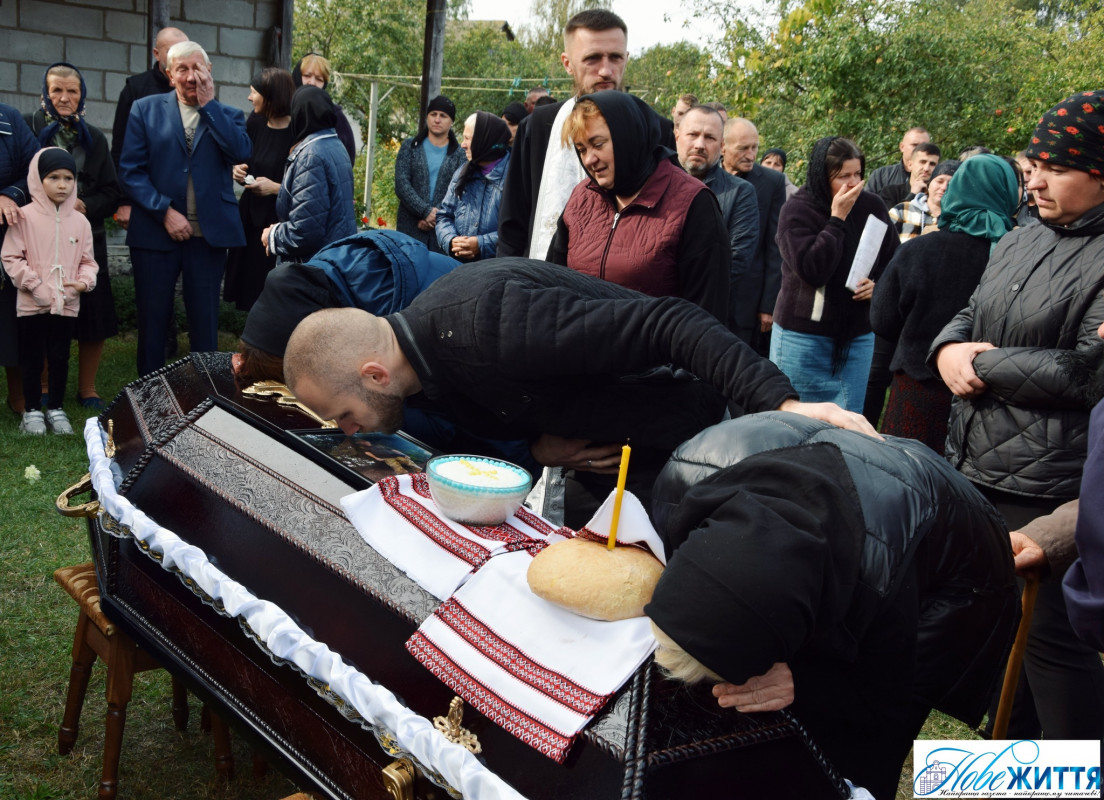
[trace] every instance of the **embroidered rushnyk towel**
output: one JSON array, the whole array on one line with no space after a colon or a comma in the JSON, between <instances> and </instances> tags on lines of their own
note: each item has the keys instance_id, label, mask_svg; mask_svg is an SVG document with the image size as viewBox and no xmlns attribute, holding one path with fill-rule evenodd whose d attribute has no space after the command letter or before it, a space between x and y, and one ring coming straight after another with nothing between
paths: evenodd
<instances>
[{"instance_id":1,"label":"embroidered rushnyk towel","mask_svg":"<svg viewBox=\"0 0 1104 800\"><path fill-rule=\"evenodd\" d=\"M572 535L568 529L557 534L557 528L524 507L500 525L491 527L469 526L454 522L440 515L430 495L425 473L387 477L371 488L340 499L341 503L350 520L366 542L438 599L447 599L476 570L497 554L527 549L536 552L547 544Z\"/></svg>"},{"instance_id":2,"label":"embroidered rushnyk towel","mask_svg":"<svg viewBox=\"0 0 1104 800\"><path fill-rule=\"evenodd\" d=\"M489 719L560 764L564 761L575 737L651 653L656 644L646 617L610 622L587 619L549 603L530 592L525 576L533 555L525 551L494 556L432 614L406 644L407 649L438 678Z\"/></svg>"}]
</instances>

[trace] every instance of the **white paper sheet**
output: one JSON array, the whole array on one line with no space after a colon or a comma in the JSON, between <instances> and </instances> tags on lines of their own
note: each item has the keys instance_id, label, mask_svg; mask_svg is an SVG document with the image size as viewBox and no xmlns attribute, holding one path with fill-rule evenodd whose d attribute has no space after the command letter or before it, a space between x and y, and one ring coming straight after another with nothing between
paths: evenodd
<instances>
[{"instance_id":1,"label":"white paper sheet","mask_svg":"<svg viewBox=\"0 0 1104 800\"><path fill-rule=\"evenodd\" d=\"M853 292L857 291L858 283L870 274L882 245L887 226L885 222L872 215L867 218L865 226L846 281L844 286Z\"/></svg>"}]
</instances>

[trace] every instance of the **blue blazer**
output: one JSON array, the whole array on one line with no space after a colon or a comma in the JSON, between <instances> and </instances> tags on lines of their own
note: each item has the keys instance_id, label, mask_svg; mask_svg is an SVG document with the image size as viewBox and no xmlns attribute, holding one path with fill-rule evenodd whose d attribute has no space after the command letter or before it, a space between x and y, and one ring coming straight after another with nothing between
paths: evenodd
<instances>
[{"instance_id":1,"label":"blue blazer","mask_svg":"<svg viewBox=\"0 0 1104 800\"><path fill-rule=\"evenodd\" d=\"M192 175L198 220L205 240L213 247L225 248L246 245L245 237L231 178L233 165L247 162L252 152L252 144L246 132L244 113L214 100L199 108L200 118L189 157L176 92L169 92L139 99L131 107L120 164L120 178L133 204L127 239L128 246L163 251L175 249L179 244L171 239L164 227L164 217L170 206L183 214L187 213L186 201L188 178Z\"/></svg>"}]
</instances>

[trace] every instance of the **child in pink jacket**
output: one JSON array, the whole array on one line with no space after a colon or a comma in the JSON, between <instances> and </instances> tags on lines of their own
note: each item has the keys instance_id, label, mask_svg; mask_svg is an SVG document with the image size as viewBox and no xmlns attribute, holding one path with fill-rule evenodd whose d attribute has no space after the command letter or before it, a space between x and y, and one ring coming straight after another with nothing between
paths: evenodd
<instances>
[{"instance_id":1,"label":"child in pink jacket","mask_svg":"<svg viewBox=\"0 0 1104 800\"><path fill-rule=\"evenodd\" d=\"M4 267L18 291L16 303L19 352L25 407L20 429L27 434L44 435L48 426L56 434L74 433L62 407L68 375L69 353L79 307L79 294L94 288L98 268L93 256L92 230L86 216L76 211L77 169L73 157L64 149L54 147L41 150L31 160L27 185L33 202L21 209L22 219L7 231L0 254ZM44 415L41 409L41 381L44 362L48 365L49 405Z\"/></svg>"}]
</instances>

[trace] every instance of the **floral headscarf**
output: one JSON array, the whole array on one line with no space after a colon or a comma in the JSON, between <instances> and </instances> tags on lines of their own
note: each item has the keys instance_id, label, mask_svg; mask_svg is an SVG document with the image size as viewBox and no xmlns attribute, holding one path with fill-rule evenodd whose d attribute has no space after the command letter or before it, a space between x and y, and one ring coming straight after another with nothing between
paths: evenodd
<instances>
[{"instance_id":1,"label":"floral headscarf","mask_svg":"<svg viewBox=\"0 0 1104 800\"><path fill-rule=\"evenodd\" d=\"M1061 165L1085 172L1095 177L1104 177L1104 90L1079 92L1067 98L1044 114L1036 127L1026 153L1028 158Z\"/></svg>"},{"instance_id":2,"label":"floral headscarf","mask_svg":"<svg viewBox=\"0 0 1104 800\"><path fill-rule=\"evenodd\" d=\"M87 89L83 76L77 68L67 62L57 62L50 65L43 74L41 106L45 113L47 125L38 135L39 144L45 147L54 144L54 138L62 128L75 131L77 140L86 153L92 151L92 141L90 132L83 118L85 111L85 104ZM77 112L69 116L62 116L55 109L49 96L47 76L50 70L59 66L66 67L75 71L79 77L81 91Z\"/></svg>"}]
</instances>

